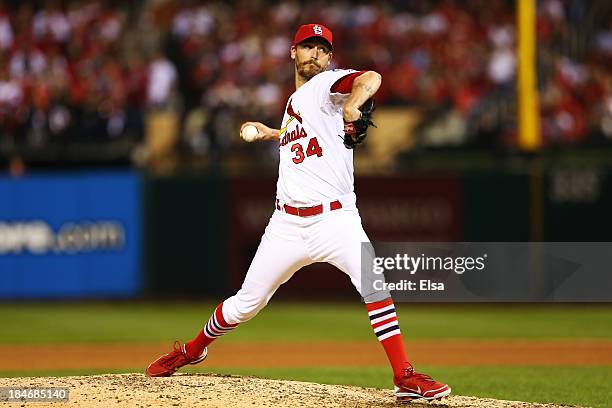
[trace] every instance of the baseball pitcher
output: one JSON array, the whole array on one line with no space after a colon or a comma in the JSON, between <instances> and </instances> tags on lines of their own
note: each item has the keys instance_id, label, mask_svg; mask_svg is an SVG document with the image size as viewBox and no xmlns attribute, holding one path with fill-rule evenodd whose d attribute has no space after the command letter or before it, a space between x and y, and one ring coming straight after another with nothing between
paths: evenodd
<instances>
[{"instance_id":1,"label":"baseball pitcher","mask_svg":"<svg viewBox=\"0 0 612 408\"><path fill-rule=\"evenodd\" d=\"M390 362L397 401L404 402L419 398L433 400L449 395L451 391L448 385L435 381L427 375L415 372L406 355L394 305L389 292L361 288L361 242L370 242L363 229L356 205L353 170L353 149L365 140L374 107L372 98L381 84L381 75L373 71L358 71L346 69L326 70L332 58L333 44L331 31L321 24L307 24L298 28L289 54L295 65L295 92L289 97L280 129L273 129L259 122L245 122L240 129L245 141L272 140L278 143L280 158L275 208L240 290L217 306L206 324L196 337L183 344L175 342L174 350L158 358L147 367L146 374L152 377L172 375L179 367L200 362L207 357L207 348L212 342L255 316L268 302L277 289L302 267L317 262L328 262L347 274L364 301L372 327Z\"/></svg>"}]
</instances>

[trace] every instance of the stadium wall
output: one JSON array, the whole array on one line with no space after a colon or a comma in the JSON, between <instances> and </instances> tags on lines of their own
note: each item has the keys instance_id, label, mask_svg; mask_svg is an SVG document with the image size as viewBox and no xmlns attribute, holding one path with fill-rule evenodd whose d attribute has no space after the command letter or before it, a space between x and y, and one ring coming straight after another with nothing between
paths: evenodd
<instances>
[{"instance_id":1,"label":"stadium wall","mask_svg":"<svg viewBox=\"0 0 612 408\"><path fill-rule=\"evenodd\" d=\"M227 177L223 175L155 177L128 171L35 174L19 178L0 177L0 299L113 298L186 295L216 297L231 294L239 287L273 208L275 184L274 178ZM567 167L535 172L490 171L437 172L387 177L359 177L355 183L363 226L374 241L610 241L612 237L612 168ZM315 293L323 297L356 295L345 276L320 263L304 269L281 289L280 296L299 296L305 293Z\"/></svg>"}]
</instances>

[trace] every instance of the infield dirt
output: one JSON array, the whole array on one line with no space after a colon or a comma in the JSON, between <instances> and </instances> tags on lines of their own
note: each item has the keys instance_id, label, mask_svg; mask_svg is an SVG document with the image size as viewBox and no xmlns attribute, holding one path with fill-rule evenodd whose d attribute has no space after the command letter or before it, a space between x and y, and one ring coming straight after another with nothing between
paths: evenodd
<instances>
[{"instance_id":1,"label":"infield dirt","mask_svg":"<svg viewBox=\"0 0 612 408\"><path fill-rule=\"evenodd\" d=\"M204 374L179 374L166 378L148 378L141 374L117 374L106 375L40 378L36 377L14 378L0 378L0 387L69 387L69 401L65 403L2 403L2 407L64 407L97 408L110 406L125 407L240 407L310 407L314 408L341 407L396 407L391 390L320 384L294 381L282 381L247 377ZM460 396L453 396L431 403L414 401L406 406L410 408L436 407L463 408L528 408L554 408L566 406L507 401Z\"/></svg>"},{"instance_id":2,"label":"infield dirt","mask_svg":"<svg viewBox=\"0 0 612 408\"><path fill-rule=\"evenodd\" d=\"M612 342L604 340L425 340L407 342L409 356L416 366L425 365L459 366L472 365L480 366L493 365L505 366L520 365L563 366L612 365ZM244 362L248 360L248 366L253 368L282 367L290 363L292 367L323 367L328 366L351 367L386 366L387 361L380 345L375 342L336 342L253 343L216 343L204 365L211 367L244 367ZM131 371L136 367L145 367L154 359L171 350L172 343L124 344L22 344L0 345L0 371L91 369L110 369Z\"/></svg>"}]
</instances>

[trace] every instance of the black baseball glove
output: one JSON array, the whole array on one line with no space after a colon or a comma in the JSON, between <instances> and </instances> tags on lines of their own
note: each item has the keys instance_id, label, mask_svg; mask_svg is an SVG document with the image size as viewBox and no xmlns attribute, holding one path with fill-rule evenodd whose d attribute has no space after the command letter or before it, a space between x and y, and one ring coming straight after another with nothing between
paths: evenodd
<instances>
[{"instance_id":1,"label":"black baseball glove","mask_svg":"<svg viewBox=\"0 0 612 408\"><path fill-rule=\"evenodd\" d=\"M367 131L370 126L377 127L372 121L372 114L375 109L375 105L374 100L370 98L360 108L361 113L360 118L352 122L344 122L344 144L347 149L353 149L358 145L362 144L367 136Z\"/></svg>"}]
</instances>

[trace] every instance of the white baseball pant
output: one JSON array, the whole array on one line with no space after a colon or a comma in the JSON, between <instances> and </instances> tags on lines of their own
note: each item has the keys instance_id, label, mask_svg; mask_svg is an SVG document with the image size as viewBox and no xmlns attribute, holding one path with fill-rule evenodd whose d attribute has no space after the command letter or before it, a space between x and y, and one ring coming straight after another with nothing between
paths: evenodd
<instances>
[{"instance_id":1,"label":"white baseball pant","mask_svg":"<svg viewBox=\"0 0 612 408\"><path fill-rule=\"evenodd\" d=\"M254 317L260 310L264 308L279 286L289 280L297 270L307 265L318 262L326 262L335 266L348 275L352 283L365 302L379 301L389 297L389 293L385 291L362 293L361 282L361 242L370 242L362 226L358 211L354 204L345 207L343 202L343 208L308 217L295 216L276 209L273 213L241 288L235 295L225 300L222 309L224 317L229 324L242 323Z\"/></svg>"}]
</instances>

